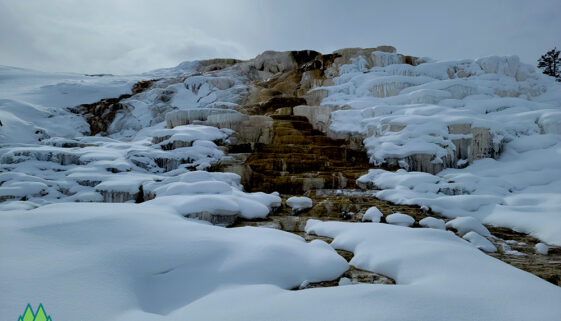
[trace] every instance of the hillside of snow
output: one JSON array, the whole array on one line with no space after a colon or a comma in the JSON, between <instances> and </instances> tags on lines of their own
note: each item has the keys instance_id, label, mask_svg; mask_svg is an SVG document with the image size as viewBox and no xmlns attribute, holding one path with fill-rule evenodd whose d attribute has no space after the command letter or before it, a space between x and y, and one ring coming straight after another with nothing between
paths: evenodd
<instances>
[{"instance_id":1,"label":"hillside of snow","mask_svg":"<svg viewBox=\"0 0 561 321\"><path fill-rule=\"evenodd\" d=\"M340 76L334 78L335 85L316 89L326 89L330 94L321 102L326 105L347 106L352 108L333 112L330 130L341 134L362 135L373 165L395 161L401 167L412 172L401 170L394 173L381 170L373 170L359 180L363 184L384 189L375 196L401 204L413 204L429 208L448 217L473 216L487 224L512 228L517 231L531 234L551 244L561 245L561 166L561 86L551 78L539 74L533 67L519 62L517 57L490 57L464 61L423 63L417 66L389 63L383 67L364 68L365 60L360 58L345 66ZM480 139L477 144L473 143L478 135Z\"/></svg>"},{"instance_id":2,"label":"hillside of snow","mask_svg":"<svg viewBox=\"0 0 561 321\"><path fill-rule=\"evenodd\" d=\"M496 251L491 233L481 224L512 229L538 238L542 247L561 245L561 85L513 56L442 62L400 55L392 47L384 46L372 49L344 49L327 56L312 52L266 52L251 60L219 59L191 62L138 75L87 75L39 72L0 65L0 315L1 320L15 320L28 302L42 303L56 320L372 320L373 316L385 320L437 320L556 320L561 314L561 288L483 253ZM379 198L399 204L416 205L449 221L433 218L410 228L416 219L392 213L397 225L379 223L382 213L375 208L358 223L307 221L306 233L334 239L330 244L271 228L257 227L226 228L238 220L264 220L282 205L282 194L244 191L241 173L215 171L217 164L237 161L228 148L270 143L273 124L269 111L282 115L284 104L294 102L292 112L307 119L317 129L330 137L358 143L368 153L371 169L356 184ZM397 284L356 284L307 289L308 283L337 280L350 266L391 277ZM294 197L288 206L306 209L313 205L310 198ZM336 250L344 250L355 254L349 263Z\"/></svg>"}]
</instances>

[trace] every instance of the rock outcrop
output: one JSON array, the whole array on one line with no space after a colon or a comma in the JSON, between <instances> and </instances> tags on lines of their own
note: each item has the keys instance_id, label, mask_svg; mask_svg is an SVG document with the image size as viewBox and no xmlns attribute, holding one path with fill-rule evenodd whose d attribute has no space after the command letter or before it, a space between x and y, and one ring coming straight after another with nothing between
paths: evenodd
<instances>
[{"instance_id":1,"label":"rock outcrop","mask_svg":"<svg viewBox=\"0 0 561 321\"><path fill-rule=\"evenodd\" d=\"M368 170L368 160L364 150L355 150L349 147L344 140L336 140L328 137L321 132L313 129L311 125L305 117L290 114L270 116L274 119L272 141L268 144L256 144L253 149L243 150L246 154L239 170L243 171L242 175L242 183L248 191L262 191L271 192L276 191L289 194L301 194L314 189L324 189L353 188L357 178ZM231 168L232 163L226 163L225 169ZM236 151L235 146L231 153Z\"/></svg>"},{"instance_id":2,"label":"rock outcrop","mask_svg":"<svg viewBox=\"0 0 561 321\"><path fill-rule=\"evenodd\" d=\"M215 59L183 64L177 67L176 77L139 82L133 89L132 94L112 99L105 99L93 104L76 106L73 110L84 115L90 125L92 135L102 134L129 127L137 130L145 126L146 121L141 119L142 109L147 107L152 116L150 123L165 119L167 128L191 124L198 124L233 130L228 142L232 155L226 158L220 167L232 170L247 178L247 166L240 164L246 161L249 153L255 152L264 145L274 144L275 129L274 124L280 122L283 116L303 117L316 132L336 140L344 140L345 148L357 151L364 151L364 139L375 139L382 132L400 132L406 125L392 124L381 124L381 131L355 132L346 132L333 127L335 112L351 109L344 105L322 105L322 101L329 96L329 86L333 86L338 77L355 67L365 73L375 67L408 66L412 68L425 62L420 58L398 54L392 46L380 46L375 48L348 48L325 54L310 50L277 52L267 51L250 60ZM397 157L385 156L382 162L370 155L371 165L435 173L445 168L466 166L475 160L487 157L497 157L502 150L503 140L487 128L458 123L448 126L449 143L441 147L450 150L447 155L416 152ZM368 85L371 96L383 98L396 96L406 88L423 84L424 78L409 77L415 73L409 68L393 68L388 81L381 79ZM448 68L449 79L469 78L476 73L466 64ZM458 83L447 87L451 97L461 99L471 89ZM478 63L488 72L497 72L502 65L498 62L484 60ZM508 61L509 68L506 72L519 79L523 79L523 73L518 74L518 61ZM149 96L154 102L145 106L135 102L135 95ZM159 161L168 171L183 161ZM175 142L172 148L188 147L180 142ZM423 97L432 97L428 92Z\"/></svg>"}]
</instances>

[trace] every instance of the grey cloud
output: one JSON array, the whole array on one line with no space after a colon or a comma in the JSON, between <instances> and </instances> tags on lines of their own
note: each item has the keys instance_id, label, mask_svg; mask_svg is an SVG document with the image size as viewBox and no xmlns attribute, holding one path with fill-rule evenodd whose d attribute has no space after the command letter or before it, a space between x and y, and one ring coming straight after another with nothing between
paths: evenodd
<instances>
[{"instance_id":1,"label":"grey cloud","mask_svg":"<svg viewBox=\"0 0 561 321\"><path fill-rule=\"evenodd\" d=\"M425 1L346 1L328 0L242 1L210 0L203 2L172 0L163 1L133 0L101 0L97 1L55 0L49 2L38 0L14 1L0 0L0 64L21 66L35 69L86 72L128 73L175 65L181 61L215 57L250 58L265 50L311 49L326 52L345 47L365 47L388 44L407 54L444 59L472 58L489 55L519 55L523 61L533 63L546 50L556 45L561 47L561 7L558 0L544 0L528 1L521 0Z\"/></svg>"}]
</instances>

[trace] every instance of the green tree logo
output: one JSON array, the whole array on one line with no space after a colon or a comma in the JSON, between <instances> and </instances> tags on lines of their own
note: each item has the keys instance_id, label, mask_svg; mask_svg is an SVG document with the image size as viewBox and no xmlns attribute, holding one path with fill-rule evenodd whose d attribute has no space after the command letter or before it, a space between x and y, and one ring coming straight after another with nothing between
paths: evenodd
<instances>
[{"instance_id":1,"label":"green tree logo","mask_svg":"<svg viewBox=\"0 0 561 321\"><path fill-rule=\"evenodd\" d=\"M25 311L23 315L19 317L18 321L52 321L51 317L46 315L45 311L41 303L39 306L36 313L34 313L32 309L30 304L28 304Z\"/></svg>"}]
</instances>

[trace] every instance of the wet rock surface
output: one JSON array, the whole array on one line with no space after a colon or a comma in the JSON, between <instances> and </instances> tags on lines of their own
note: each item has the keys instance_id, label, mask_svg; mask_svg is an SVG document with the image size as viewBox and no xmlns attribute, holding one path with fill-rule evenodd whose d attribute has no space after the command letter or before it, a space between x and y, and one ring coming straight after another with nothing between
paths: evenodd
<instances>
[{"instance_id":1,"label":"wet rock surface","mask_svg":"<svg viewBox=\"0 0 561 321\"><path fill-rule=\"evenodd\" d=\"M271 144L257 144L251 154L244 163L248 172L244 177L244 185L248 191L258 191L300 194L313 189L321 189L354 188L356 179L368 171L368 161L365 151L351 149L345 140L336 140L328 137L320 131L315 130L305 117L290 115L272 115L273 122L273 136Z\"/></svg>"}]
</instances>

